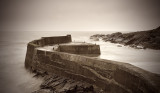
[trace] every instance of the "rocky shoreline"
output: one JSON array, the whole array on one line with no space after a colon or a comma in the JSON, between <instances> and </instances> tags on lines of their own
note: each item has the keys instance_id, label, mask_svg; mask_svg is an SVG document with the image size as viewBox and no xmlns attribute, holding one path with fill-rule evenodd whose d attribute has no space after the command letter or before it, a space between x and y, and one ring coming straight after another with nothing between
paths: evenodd
<instances>
[{"instance_id":1,"label":"rocky shoreline","mask_svg":"<svg viewBox=\"0 0 160 93\"><path fill-rule=\"evenodd\" d=\"M32 77L37 77L37 78L41 77L45 79L44 80L42 84L40 86L39 90L37 90L31 93L104 93L103 91L88 83L82 81L78 81L71 79L65 77L59 76L55 74L50 75L46 72L42 71L32 70L33 74L34 73L36 74Z\"/></svg>"},{"instance_id":2,"label":"rocky shoreline","mask_svg":"<svg viewBox=\"0 0 160 93\"><path fill-rule=\"evenodd\" d=\"M103 34L96 34L91 36L90 39L94 40L95 41L99 41L97 40L101 39L106 42L117 43L127 46L128 46L138 49L146 49L146 48L159 50L160 48L160 27L157 28L152 30L146 31L141 31L128 33L124 33L118 32L110 34L105 35Z\"/></svg>"}]
</instances>

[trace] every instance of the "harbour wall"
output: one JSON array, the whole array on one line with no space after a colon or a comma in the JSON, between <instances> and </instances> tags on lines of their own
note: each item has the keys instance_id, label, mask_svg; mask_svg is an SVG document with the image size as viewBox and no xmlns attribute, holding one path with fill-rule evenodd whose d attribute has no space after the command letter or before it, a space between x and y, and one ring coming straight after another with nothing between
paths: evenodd
<instances>
[{"instance_id":1,"label":"harbour wall","mask_svg":"<svg viewBox=\"0 0 160 93\"><path fill-rule=\"evenodd\" d=\"M100 54L100 49L99 45L88 44L86 45L59 45L59 51L61 52L65 52L75 54Z\"/></svg>"},{"instance_id":2,"label":"harbour wall","mask_svg":"<svg viewBox=\"0 0 160 93\"><path fill-rule=\"evenodd\" d=\"M108 93L159 93L160 81L160 76L149 72L134 66L126 63L124 63L101 59L88 57L75 54L65 53L66 52L51 51L41 50L37 48L40 47L51 44L57 44L71 42L71 36L64 36L62 40L62 37L48 37L42 38L38 40L34 40L34 41L28 43L26 56L25 63L26 68L30 69L31 70L42 70L47 72L51 74L53 73L73 79L87 82L97 86L101 88Z\"/></svg>"}]
</instances>

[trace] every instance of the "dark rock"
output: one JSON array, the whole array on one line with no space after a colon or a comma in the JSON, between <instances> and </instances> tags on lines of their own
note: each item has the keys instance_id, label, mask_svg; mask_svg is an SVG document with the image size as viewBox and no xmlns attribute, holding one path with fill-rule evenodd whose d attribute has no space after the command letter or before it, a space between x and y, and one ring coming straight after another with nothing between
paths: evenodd
<instances>
[{"instance_id":1,"label":"dark rock","mask_svg":"<svg viewBox=\"0 0 160 93\"><path fill-rule=\"evenodd\" d=\"M83 82L77 81L63 77L55 75L49 76L50 75L46 75L45 79L44 77L44 82L40 85L40 89L36 91L32 92L33 93L95 93L94 90L94 89L93 85Z\"/></svg>"},{"instance_id":2,"label":"dark rock","mask_svg":"<svg viewBox=\"0 0 160 93\"><path fill-rule=\"evenodd\" d=\"M43 76L47 75L49 74L45 71L43 71L33 70L34 73L37 73L32 77L39 77L37 76L45 77Z\"/></svg>"},{"instance_id":3,"label":"dark rock","mask_svg":"<svg viewBox=\"0 0 160 93\"><path fill-rule=\"evenodd\" d=\"M51 90L47 89L42 89L38 90L31 93L55 93Z\"/></svg>"},{"instance_id":4,"label":"dark rock","mask_svg":"<svg viewBox=\"0 0 160 93\"><path fill-rule=\"evenodd\" d=\"M117 47L122 47L122 45L117 45Z\"/></svg>"},{"instance_id":5,"label":"dark rock","mask_svg":"<svg viewBox=\"0 0 160 93\"><path fill-rule=\"evenodd\" d=\"M114 33L103 36L101 34L97 34L90 37L95 38L102 38L103 41L108 42L108 41L112 43L117 43L125 45L129 45L131 47L138 49L143 49L147 48L156 49L160 49L160 27L156 28L158 29L148 30L150 31L144 31L134 32L122 34L121 32Z\"/></svg>"}]
</instances>

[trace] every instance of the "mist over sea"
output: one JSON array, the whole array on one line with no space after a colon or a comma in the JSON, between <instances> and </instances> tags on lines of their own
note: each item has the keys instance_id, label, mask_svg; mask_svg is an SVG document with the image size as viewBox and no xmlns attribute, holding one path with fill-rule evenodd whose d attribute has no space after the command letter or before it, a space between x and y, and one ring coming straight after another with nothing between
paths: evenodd
<instances>
[{"instance_id":1,"label":"mist over sea","mask_svg":"<svg viewBox=\"0 0 160 93\"><path fill-rule=\"evenodd\" d=\"M110 42L97 41L93 41L89 39L90 36L96 34L109 34L112 32L93 32L87 31L89 32L81 31L83 32L65 31L67 32L61 31L52 31L54 32L48 31L50 32L42 31L36 31L30 32L32 31L14 32L16 31L12 32L1 32L0 37L0 93L30 93L37 89L42 82L43 80L40 78L33 78L34 74L33 74L29 72L25 69L24 64L27 46L27 43L35 39L38 39L45 36L55 36L71 34L72 36L72 41L76 41L79 42L79 41L86 42L95 43L100 45L101 53L102 54L98 57L104 59L117 61L122 62L129 63L136 66L151 72L155 73L160 74L160 50L144 49L146 50L140 49L134 49L127 46L118 47L117 44L109 43Z\"/></svg>"}]
</instances>

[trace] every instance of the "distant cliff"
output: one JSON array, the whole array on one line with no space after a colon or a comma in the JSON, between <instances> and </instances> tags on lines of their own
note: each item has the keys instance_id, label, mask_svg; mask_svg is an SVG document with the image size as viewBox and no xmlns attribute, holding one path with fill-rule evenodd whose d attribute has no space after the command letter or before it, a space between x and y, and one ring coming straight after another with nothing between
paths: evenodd
<instances>
[{"instance_id":1,"label":"distant cliff","mask_svg":"<svg viewBox=\"0 0 160 93\"><path fill-rule=\"evenodd\" d=\"M131 47L137 48L141 48L146 49L144 48L156 49L160 49L160 27L157 28L152 30L146 31L141 31L128 33L124 33L118 32L106 35L102 34L97 34L90 37L90 39L92 39L98 41L96 40L101 39L105 41L105 42L109 41L113 43L117 43L125 45L129 45Z\"/></svg>"}]
</instances>

